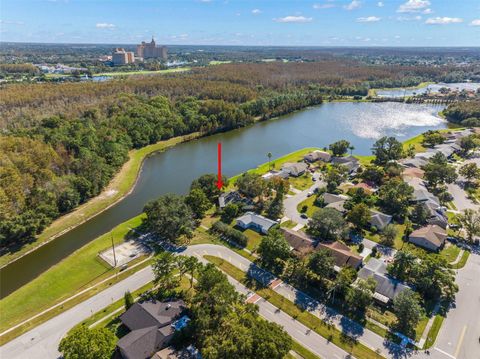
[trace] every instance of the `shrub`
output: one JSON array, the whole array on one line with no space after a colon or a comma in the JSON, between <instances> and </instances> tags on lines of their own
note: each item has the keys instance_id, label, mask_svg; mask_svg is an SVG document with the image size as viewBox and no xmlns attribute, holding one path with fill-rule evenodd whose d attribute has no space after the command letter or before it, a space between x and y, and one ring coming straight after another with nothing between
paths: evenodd
<instances>
[{"instance_id":1,"label":"shrub","mask_svg":"<svg viewBox=\"0 0 480 359\"><path fill-rule=\"evenodd\" d=\"M240 246L244 248L247 244L248 240L247 236L240 231L233 228L229 226L221 221L216 221L213 225L211 229L214 232L229 240L234 242Z\"/></svg>"}]
</instances>

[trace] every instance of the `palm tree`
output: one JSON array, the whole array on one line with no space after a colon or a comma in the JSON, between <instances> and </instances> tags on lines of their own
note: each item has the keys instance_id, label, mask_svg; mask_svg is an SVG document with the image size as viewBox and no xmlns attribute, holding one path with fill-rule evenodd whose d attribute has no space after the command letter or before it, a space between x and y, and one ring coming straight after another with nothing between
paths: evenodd
<instances>
[{"instance_id":1,"label":"palm tree","mask_svg":"<svg viewBox=\"0 0 480 359\"><path fill-rule=\"evenodd\" d=\"M350 154L352 155L353 154L353 150L355 150L355 147L352 145L349 146Z\"/></svg>"},{"instance_id":2,"label":"palm tree","mask_svg":"<svg viewBox=\"0 0 480 359\"><path fill-rule=\"evenodd\" d=\"M184 265L186 270L189 274L190 278L190 288L194 287L193 286L193 284L194 276L195 272L199 270L201 266L201 264L196 257L190 256L184 261Z\"/></svg>"},{"instance_id":3,"label":"palm tree","mask_svg":"<svg viewBox=\"0 0 480 359\"><path fill-rule=\"evenodd\" d=\"M272 153L270 152L268 152L267 155L269 162L269 169L271 169L271 163Z\"/></svg>"}]
</instances>

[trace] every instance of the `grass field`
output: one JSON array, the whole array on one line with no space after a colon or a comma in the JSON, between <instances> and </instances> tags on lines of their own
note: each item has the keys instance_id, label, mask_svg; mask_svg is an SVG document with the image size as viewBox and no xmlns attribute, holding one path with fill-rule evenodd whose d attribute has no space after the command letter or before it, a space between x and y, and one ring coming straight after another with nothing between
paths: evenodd
<instances>
[{"instance_id":1,"label":"grass field","mask_svg":"<svg viewBox=\"0 0 480 359\"><path fill-rule=\"evenodd\" d=\"M297 205L297 209L301 214L301 208L302 210L303 206L307 206L307 210L305 213L309 216L307 217L312 217L313 213L320 209L320 207L315 206L314 203L316 196L314 195L312 195Z\"/></svg>"},{"instance_id":2,"label":"grass field","mask_svg":"<svg viewBox=\"0 0 480 359\"><path fill-rule=\"evenodd\" d=\"M423 349L427 349L431 347L434 343L441 327L443 323L444 317L440 315L436 315L434 319L434 321L431 328L430 329L425 342Z\"/></svg>"},{"instance_id":3,"label":"grass field","mask_svg":"<svg viewBox=\"0 0 480 359\"><path fill-rule=\"evenodd\" d=\"M334 327L327 324L307 311L303 311L292 302L269 288L256 288L256 292L275 306L320 335L357 358L362 359L383 358L379 354L364 345L345 336L338 330ZM229 263L220 258L212 256L205 256L206 259L213 263L221 269L227 274L245 285L252 280L247 280L246 273Z\"/></svg>"},{"instance_id":4,"label":"grass field","mask_svg":"<svg viewBox=\"0 0 480 359\"><path fill-rule=\"evenodd\" d=\"M118 244L124 241L131 228L137 227L141 223L143 215L140 215L116 227L110 232L105 234L76 251L65 259L10 295L0 300L0 309L2 319L0 325L0 333L65 299L116 273L116 271L109 267L96 256L99 252L111 246L111 238ZM101 287L94 290L89 296L93 295L105 287ZM122 273L121 278L131 274L127 271Z\"/></svg>"},{"instance_id":5,"label":"grass field","mask_svg":"<svg viewBox=\"0 0 480 359\"><path fill-rule=\"evenodd\" d=\"M99 213L123 198L133 187L144 159L151 154L155 152L164 150L181 142L198 137L197 133L189 135L177 137L138 149L130 151L128 160L101 194L78 207L73 211L61 217L56 220L40 234L35 242L26 245L19 251L3 255L0 259L0 266L3 266L57 236L81 224Z\"/></svg>"}]
</instances>

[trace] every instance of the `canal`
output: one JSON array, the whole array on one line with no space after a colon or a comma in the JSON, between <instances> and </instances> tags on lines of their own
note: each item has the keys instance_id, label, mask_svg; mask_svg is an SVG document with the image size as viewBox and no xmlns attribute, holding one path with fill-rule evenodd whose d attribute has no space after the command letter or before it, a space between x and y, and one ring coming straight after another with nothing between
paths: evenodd
<instances>
[{"instance_id":1,"label":"canal","mask_svg":"<svg viewBox=\"0 0 480 359\"><path fill-rule=\"evenodd\" d=\"M326 103L317 107L307 109L273 120L258 123L249 127L203 138L178 145L166 151L154 154L145 161L136 186L131 194L114 206L56 239L5 267L0 272L0 291L2 299L87 243L121 223L141 212L146 202L166 193L177 193L182 194L187 191L192 180L206 173L214 173L216 169L216 144L221 140L223 147L223 168L225 176L232 176L267 161L266 153L271 152L275 158L305 147L323 147L339 139L347 139L355 147L354 154L369 155L371 146L375 140L384 135L396 136L400 141L417 135L429 129L445 128L447 123L438 116L438 112L444 107L429 105L411 105L400 103L363 103L339 102L337 103Z\"/></svg>"}]
</instances>

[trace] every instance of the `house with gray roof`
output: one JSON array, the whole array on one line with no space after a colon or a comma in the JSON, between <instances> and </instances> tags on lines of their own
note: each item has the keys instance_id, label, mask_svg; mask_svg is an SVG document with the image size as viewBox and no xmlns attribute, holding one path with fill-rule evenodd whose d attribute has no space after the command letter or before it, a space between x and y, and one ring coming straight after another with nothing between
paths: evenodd
<instances>
[{"instance_id":1,"label":"house with gray roof","mask_svg":"<svg viewBox=\"0 0 480 359\"><path fill-rule=\"evenodd\" d=\"M389 276L387 272L387 265L382 261L375 258L371 258L358 272L358 277L365 280L371 277L375 280L376 284L374 296L373 296L375 300L382 304L389 304L397 296L402 292L410 287L395 279Z\"/></svg>"},{"instance_id":2,"label":"house with gray roof","mask_svg":"<svg viewBox=\"0 0 480 359\"><path fill-rule=\"evenodd\" d=\"M237 191L231 191L223 193L219 196L218 202L219 200L219 207L222 209L226 206L231 203L239 205L242 209L246 210L249 209L253 209L254 203L251 199L244 197Z\"/></svg>"},{"instance_id":3,"label":"house with gray roof","mask_svg":"<svg viewBox=\"0 0 480 359\"><path fill-rule=\"evenodd\" d=\"M420 228L412 232L409 237L409 242L429 250L434 251L438 251L444 244L447 237L447 233L445 229L437 225L432 225L430 224Z\"/></svg>"},{"instance_id":4,"label":"house with gray roof","mask_svg":"<svg viewBox=\"0 0 480 359\"><path fill-rule=\"evenodd\" d=\"M355 173L358 169L360 167L360 163L358 159L353 156L345 156L341 157L339 156L337 157L332 157L331 161L333 165L334 164L345 166L348 170L348 173L351 174Z\"/></svg>"},{"instance_id":5,"label":"house with gray roof","mask_svg":"<svg viewBox=\"0 0 480 359\"><path fill-rule=\"evenodd\" d=\"M370 213L371 215L369 223L370 225L375 227L380 230L383 230L387 225L391 223L393 217L390 215L382 213L377 211L371 210Z\"/></svg>"},{"instance_id":6,"label":"house with gray roof","mask_svg":"<svg viewBox=\"0 0 480 359\"><path fill-rule=\"evenodd\" d=\"M408 158L410 159L405 159L400 161L400 163L404 166L408 168L420 168L427 164L428 162L429 161L419 158Z\"/></svg>"},{"instance_id":7,"label":"house with gray roof","mask_svg":"<svg viewBox=\"0 0 480 359\"><path fill-rule=\"evenodd\" d=\"M117 341L117 352L123 359L140 359L149 358L156 352L164 346L168 344L176 330L181 329L189 321L188 317L182 315L186 308L183 300L163 301L148 301L141 303L135 303L124 313L120 317L121 323L131 331Z\"/></svg>"},{"instance_id":8,"label":"house with gray roof","mask_svg":"<svg viewBox=\"0 0 480 359\"><path fill-rule=\"evenodd\" d=\"M308 167L307 163L301 162L298 162L294 163L284 163L282 166L282 171L287 173L291 176L296 177L298 177L304 174Z\"/></svg>"},{"instance_id":9,"label":"house with gray roof","mask_svg":"<svg viewBox=\"0 0 480 359\"><path fill-rule=\"evenodd\" d=\"M312 152L311 152L304 156L304 160L310 162L322 161L323 162L330 162L332 155L327 152L317 150Z\"/></svg>"},{"instance_id":10,"label":"house with gray roof","mask_svg":"<svg viewBox=\"0 0 480 359\"><path fill-rule=\"evenodd\" d=\"M423 204L427 210L428 214L427 223L433 225L439 225L437 226L444 228L442 229L447 229L448 223L448 218L445 213L444 207L439 206L439 204L433 201L427 201L423 203Z\"/></svg>"},{"instance_id":11,"label":"house with gray roof","mask_svg":"<svg viewBox=\"0 0 480 359\"><path fill-rule=\"evenodd\" d=\"M247 212L241 216L236 219L236 225L243 229L252 229L264 234L268 233L269 229L273 226L277 224L277 222L257 214L253 212Z\"/></svg>"}]
</instances>

